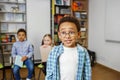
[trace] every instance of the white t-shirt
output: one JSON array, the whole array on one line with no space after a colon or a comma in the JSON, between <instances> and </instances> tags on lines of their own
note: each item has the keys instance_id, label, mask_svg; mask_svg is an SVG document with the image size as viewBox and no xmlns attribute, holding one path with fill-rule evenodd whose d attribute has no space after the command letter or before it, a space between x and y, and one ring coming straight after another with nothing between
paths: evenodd
<instances>
[{"instance_id":1,"label":"white t-shirt","mask_svg":"<svg viewBox=\"0 0 120 80\"><path fill-rule=\"evenodd\" d=\"M78 65L78 56L77 47L71 48L64 47L64 53L62 54L61 55L59 59L60 69L60 80L76 80L76 77Z\"/></svg>"}]
</instances>

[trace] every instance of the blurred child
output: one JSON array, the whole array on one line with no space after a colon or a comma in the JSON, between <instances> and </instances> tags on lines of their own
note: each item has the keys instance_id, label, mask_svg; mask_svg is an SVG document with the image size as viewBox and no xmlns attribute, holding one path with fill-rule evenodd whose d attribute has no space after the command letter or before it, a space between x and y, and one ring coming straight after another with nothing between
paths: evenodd
<instances>
[{"instance_id":1,"label":"blurred child","mask_svg":"<svg viewBox=\"0 0 120 80\"><path fill-rule=\"evenodd\" d=\"M12 55L13 59L17 59L18 57L16 56L20 56L21 58L21 60L23 63L24 64L27 66L28 70L28 75L26 80L31 80L33 73L33 69L34 69L32 60L30 58L32 57L33 53L33 48L31 44L31 43L26 40L26 31L23 29L19 29L17 33L17 35L18 41L15 42L12 47ZM18 65L14 64L13 71L15 79L16 80L21 80L20 73L20 71L19 71L21 67Z\"/></svg>"},{"instance_id":2,"label":"blurred child","mask_svg":"<svg viewBox=\"0 0 120 80\"><path fill-rule=\"evenodd\" d=\"M46 76L46 62L48 57L48 53L49 54L51 50L53 45L52 44L52 36L50 34L46 34L46 36L45 34L42 40L42 43L40 47L40 51L42 60L42 63L44 67L43 71Z\"/></svg>"},{"instance_id":3,"label":"blurred child","mask_svg":"<svg viewBox=\"0 0 120 80\"><path fill-rule=\"evenodd\" d=\"M58 35L62 43L58 46L54 47L51 51L48 58L47 65L47 74L45 79L48 80L91 80L91 68L90 61L88 53L86 49L80 45L76 43L77 40L80 36L80 26L79 22L76 18L68 16L64 17L60 20L58 27Z\"/></svg>"}]
</instances>

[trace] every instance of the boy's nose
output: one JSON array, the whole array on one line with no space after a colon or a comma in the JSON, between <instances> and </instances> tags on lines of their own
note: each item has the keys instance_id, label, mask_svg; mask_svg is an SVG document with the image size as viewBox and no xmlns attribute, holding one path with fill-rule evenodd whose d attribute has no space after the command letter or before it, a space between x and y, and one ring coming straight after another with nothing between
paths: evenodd
<instances>
[{"instance_id":1,"label":"boy's nose","mask_svg":"<svg viewBox=\"0 0 120 80\"><path fill-rule=\"evenodd\" d=\"M70 33L66 33L65 36L66 37L70 37Z\"/></svg>"}]
</instances>

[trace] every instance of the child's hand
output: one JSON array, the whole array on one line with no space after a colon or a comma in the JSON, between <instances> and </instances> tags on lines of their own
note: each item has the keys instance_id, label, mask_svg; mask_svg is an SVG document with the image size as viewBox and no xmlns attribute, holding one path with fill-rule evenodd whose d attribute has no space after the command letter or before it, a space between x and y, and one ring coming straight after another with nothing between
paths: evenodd
<instances>
[{"instance_id":1,"label":"child's hand","mask_svg":"<svg viewBox=\"0 0 120 80\"><path fill-rule=\"evenodd\" d=\"M27 56L23 56L21 60L24 61L28 58Z\"/></svg>"}]
</instances>

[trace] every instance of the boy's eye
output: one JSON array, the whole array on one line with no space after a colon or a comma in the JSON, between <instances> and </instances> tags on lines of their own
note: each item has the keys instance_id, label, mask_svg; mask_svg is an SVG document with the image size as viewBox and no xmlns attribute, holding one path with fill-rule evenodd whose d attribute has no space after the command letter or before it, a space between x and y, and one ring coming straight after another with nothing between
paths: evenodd
<instances>
[{"instance_id":1,"label":"boy's eye","mask_svg":"<svg viewBox=\"0 0 120 80\"><path fill-rule=\"evenodd\" d=\"M76 33L72 31L68 33L71 35L74 35Z\"/></svg>"},{"instance_id":2,"label":"boy's eye","mask_svg":"<svg viewBox=\"0 0 120 80\"><path fill-rule=\"evenodd\" d=\"M73 31L71 31L67 33L63 31L64 32L60 32L61 34L61 36L65 37L66 35L73 36L75 35L75 32Z\"/></svg>"},{"instance_id":3,"label":"boy's eye","mask_svg":"<svg viewBox=\"0 0 120 80\"><path fill-rule=\"evenodd\" d=\"M61 32L61 34L66 35L66 32Z\"/></svg>"}]
</instances>

